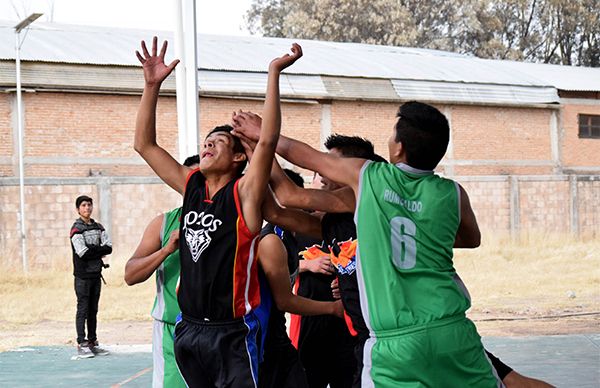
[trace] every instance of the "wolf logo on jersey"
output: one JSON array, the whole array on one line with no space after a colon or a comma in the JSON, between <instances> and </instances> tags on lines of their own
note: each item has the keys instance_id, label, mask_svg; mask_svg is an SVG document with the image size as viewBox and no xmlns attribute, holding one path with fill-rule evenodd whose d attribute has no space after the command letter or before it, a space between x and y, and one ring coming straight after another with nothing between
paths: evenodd
<instances>
[{"instance_id":1,"label":"wolf logo on jersey","mask_svg":"<svg viewBox=\"0 0 600 388\"><path fill-rule=\"evenodd\" d=\"M185 230L185 238L194 262L197 262L201 254L211 242L211 238L208 234L207 230L203 229L198 230L194 230L187 228Z\"/></svg>"}]
</instances>

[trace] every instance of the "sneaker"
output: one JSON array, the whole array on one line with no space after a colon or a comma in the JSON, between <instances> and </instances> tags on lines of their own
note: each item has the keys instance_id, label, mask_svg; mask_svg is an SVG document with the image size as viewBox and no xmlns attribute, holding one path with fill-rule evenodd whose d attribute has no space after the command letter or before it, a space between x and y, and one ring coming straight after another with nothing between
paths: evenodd
<instances>
[{"instance_id":1,"label":"sneaker","mask_svg":"<svg viewBox=\"0 0 600 388\"><path fill-rule=\"evenodd\" d=\"M77 344L77 358L79 359L92 358L95 356L94 354L87 343Z\"/></svg>"},{"instance_id":2,"label":"sneaker","mask_svg":"<svg viewBox=\"0 0 600 388\"><path fill-rule=\"evenodd\" d=\"M96 342L90 342L89 345L89 349L95 357L96 356L105 356L110 354L110 352L102 347L98 346L98 341L94 341Z\"/></svg>"}]
</instances>

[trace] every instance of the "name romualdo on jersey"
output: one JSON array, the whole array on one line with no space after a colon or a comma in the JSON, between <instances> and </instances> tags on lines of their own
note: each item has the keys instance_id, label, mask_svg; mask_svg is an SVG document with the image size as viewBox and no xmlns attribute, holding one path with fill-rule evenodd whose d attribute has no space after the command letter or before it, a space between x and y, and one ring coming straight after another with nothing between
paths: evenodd
<instances>
[{"instance_id":1,"label":"name romualdo on jersey","mask_svg":"<svg viewBox=\"0 0 600 388\"><path fill-rule=\"evenodd\" d=\"M202 212L199 213L195 211L191 210L185 215L183 227L185 240L192 256L193 261L197 262L202 252L209 246L212 239L210 234L216 231L223 223L221 220L215 218L213 214Z\"/></svg>"}]
</instances>

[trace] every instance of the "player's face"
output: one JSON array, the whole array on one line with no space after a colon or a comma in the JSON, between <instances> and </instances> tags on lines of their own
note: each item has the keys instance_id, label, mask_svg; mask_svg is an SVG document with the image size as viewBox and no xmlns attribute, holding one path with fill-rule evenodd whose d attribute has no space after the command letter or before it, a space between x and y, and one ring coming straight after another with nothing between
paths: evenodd
<instances>
[{"instance_id":1,"label":"player's face","mask_svg":"<svg viewBox=\"0 0 600 388\"><path fill-rule=\"evenodd\" d=\"M331 191L338 189L342 187L343 186L331 180L326 177L321 176L321 189ZM340 150L336 148L333 148L327 152L330 154L339 157L344 157L340 151Z\"/></svg>"},{"instance_id":2,"label":"player's face","mask_svg":"<svg viewBox=\"0 0 600 388\"><path fill-rule=\"evenodd\" d=\"M78 214L83 218L90 218L93 210L93 204L88 201L84 201L79 205L78 210Z\"/></svg>"},{"instance_id":3,"label":"player's face","mask_svg":"<svg viewBox=\"0 0 600 388\"><path fill-rule=\"evenodd\" d=\"M207 137L204 142L199 165L202 171L208 171L216 169L221 170L225 170L232 167L234 154L233 151L233 137L229 133L223 132L216 132Z\"/></svg>"}]
</instances>

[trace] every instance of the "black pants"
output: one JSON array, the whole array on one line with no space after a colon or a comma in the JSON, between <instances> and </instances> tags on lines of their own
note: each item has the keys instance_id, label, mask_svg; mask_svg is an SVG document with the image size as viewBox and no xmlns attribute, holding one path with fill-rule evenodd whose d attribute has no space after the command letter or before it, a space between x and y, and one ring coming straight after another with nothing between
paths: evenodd
<instances>
[{"instance_id":1,"label":"black pants","mask_svg":"<svg viewBox=\"0 0 600 388\"><path fill-rule=\"evenodd\" d=\"M97 329L97 320L98 304L100 296L101 286L101 278L89 279L84 279L75 277L75 281L74 286L77 298L76 326L77 334L77 343L80 344L86 342L85 324L87 320L88 335L87 340L93 342L97 340L96 327Z\"/></svg>"}]
</instances>

